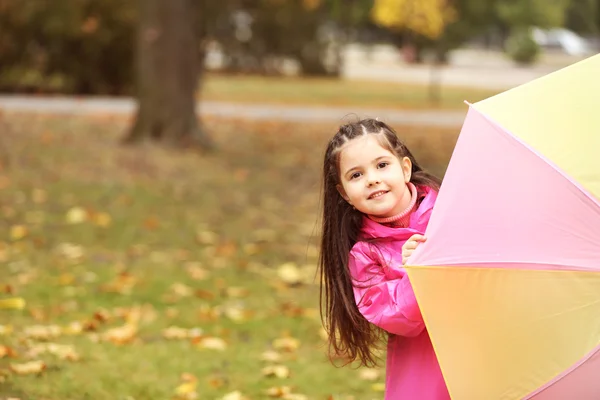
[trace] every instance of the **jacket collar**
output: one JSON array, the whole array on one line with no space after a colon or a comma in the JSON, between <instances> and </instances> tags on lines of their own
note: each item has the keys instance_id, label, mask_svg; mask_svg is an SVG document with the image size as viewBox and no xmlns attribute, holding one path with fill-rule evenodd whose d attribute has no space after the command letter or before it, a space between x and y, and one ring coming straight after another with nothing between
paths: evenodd
<instances>
[{"instance_id":1,"label":"jacket collar","mask_svg":"<svg viewBox=\"0 0 600 400\"><path fill-rule=\"evenodd\" d=\"M363 240L381 239L385 238L396 239L403 239L407 238L413 234L418 233L423 234L426 228L437 197L437 191L425 186L420 186L418 190L422 200L417 209L412 214L410 218L409 226L405 228L387 226L376 222L365 216L363 217L361 235Z\"/></svg>"}]
</instances>

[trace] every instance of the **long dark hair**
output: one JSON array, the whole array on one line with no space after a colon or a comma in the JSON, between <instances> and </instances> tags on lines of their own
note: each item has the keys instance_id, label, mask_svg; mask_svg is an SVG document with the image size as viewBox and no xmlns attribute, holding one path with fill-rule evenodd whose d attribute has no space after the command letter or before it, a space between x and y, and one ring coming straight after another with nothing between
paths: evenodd
<instances>
[{"instance_id":1,"label":"long dark hair","mask_svg":"<svg viewBox=\"0 0 600 400\"><path fill-rule=\"evenodd\" d=\"M329 336L330 355L343 358L350 362L357 360L363 365L369 366L377 364L377 358L373 351L382 336L382 331L366 320L359 310L354 297L352 279L348 266L349 252L357 241L360 233L363 214L355 209L342 198L336 187L340 182L339 157L343 145L356 138L371 134L375 135L381 145L399 158L408 157L412 163L411 182L417 186L426 186L438 190L441 183L439 179L423 170L410 151L398 137L395 131L385 123L374 119L365 119L341 126L329 143L324 156L322 198L322 232L319 262L321 289L320 296L321 316Z\"/></svg>"}]
</instances>

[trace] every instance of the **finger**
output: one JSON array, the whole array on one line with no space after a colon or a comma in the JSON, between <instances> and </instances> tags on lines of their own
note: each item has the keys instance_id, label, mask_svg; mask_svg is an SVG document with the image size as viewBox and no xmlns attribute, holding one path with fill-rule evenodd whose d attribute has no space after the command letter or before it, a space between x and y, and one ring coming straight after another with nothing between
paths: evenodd
<instances>
[{"instance_id":1,"label":"finger","mask_svg":"<svg viewBox=\"0 0 600 400\"><path fill-rule=\"evenodd\" d=\"M416 234L409 239L409 241L414 241L421 242L426 241L427 238L424 235Z\"/></svg>"},{"instance_id":2,"label":"finger","mask_svg":"<svg viewBox=\"0 0 600 400\"><path fill-rule=\"evenodd\" d=\"M407 242L406 242L403 248L407 250L412 250L416 249L417 246L419 242L415 241L409 241Z\"/></svg>"}]
</instances>

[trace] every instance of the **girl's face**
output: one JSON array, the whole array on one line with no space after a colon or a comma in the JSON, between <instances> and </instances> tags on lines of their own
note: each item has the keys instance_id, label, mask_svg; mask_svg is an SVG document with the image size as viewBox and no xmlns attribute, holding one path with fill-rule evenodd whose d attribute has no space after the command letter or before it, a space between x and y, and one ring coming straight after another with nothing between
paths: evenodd
<instances>
[{"instance_id":1,"label":"girl's face","mask_svg":"<svg viewBox=\"0 0 600 400\"><path fill-rule=\"evenodd\" d=\"M409 206L412 194L406 184L410 181L410 176L412 165L408 157L398 159L395 154L384 148L372 133L352 140L343 147L339 156L340 178L341 183L337 188L342 197L362 213L382 218L389 217L399 214Z\"/></svg>"}]
</instances>

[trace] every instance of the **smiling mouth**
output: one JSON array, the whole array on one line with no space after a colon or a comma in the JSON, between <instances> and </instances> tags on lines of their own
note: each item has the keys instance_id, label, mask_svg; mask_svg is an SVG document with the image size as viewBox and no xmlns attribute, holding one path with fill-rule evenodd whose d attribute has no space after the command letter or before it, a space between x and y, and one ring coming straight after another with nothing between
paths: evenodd
<instances>
[{"instance_id":1,"label":"smiling mouth","mask_svg":"<svg viewBox=\"0 0 600 400\"><path fill-rule=\"evenodd\" d=\"M374 199L378 198L387 193L389 192L387 191L377 191L369 196L368 199Z\"/></svg>"}]
</instances>

